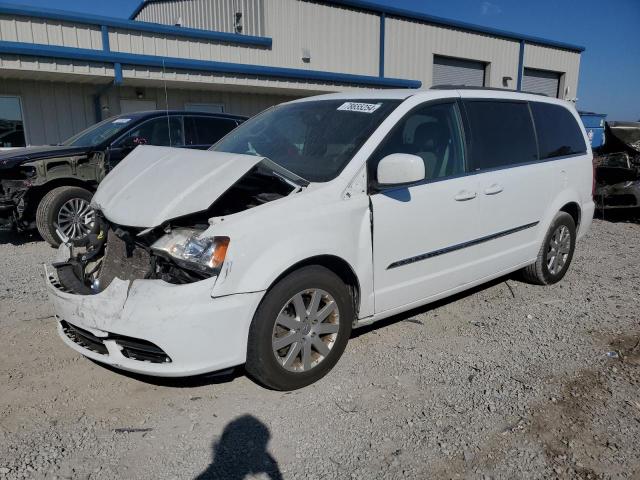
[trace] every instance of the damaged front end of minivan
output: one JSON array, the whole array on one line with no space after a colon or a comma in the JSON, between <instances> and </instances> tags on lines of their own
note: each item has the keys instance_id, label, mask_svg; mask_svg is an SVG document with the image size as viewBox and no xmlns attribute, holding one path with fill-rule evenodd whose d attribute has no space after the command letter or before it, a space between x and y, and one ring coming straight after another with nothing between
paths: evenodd
<instances>
[{"instance_id":1,"label":"damaged front end of minivan","mask_svg":"<svg viewBox=\"0 0 640 480\"><path fill-rule=\"evenodd\" d=\"M233 325L234 318L250 315L262 295L256 292L212 299L212 291L233 245L232 239L220 233L227 217L300 192L309 183L265 158L152 147L145 147L135 152L104 181L94 199L97 229L81 241L72 242L63 237L57 260L47 275L49 295L54 304L60 335L68 345L95 360L135 372L169 376L189 375L226 368L242 362L242 350L237 344L245 334ZM205 363L202 352L213 348L218 350L216 364ZM151 209L141 210L142 198L157 195ZM190 169L189 175L180 174L185 169Z\"/></svg>"}]
</instances>

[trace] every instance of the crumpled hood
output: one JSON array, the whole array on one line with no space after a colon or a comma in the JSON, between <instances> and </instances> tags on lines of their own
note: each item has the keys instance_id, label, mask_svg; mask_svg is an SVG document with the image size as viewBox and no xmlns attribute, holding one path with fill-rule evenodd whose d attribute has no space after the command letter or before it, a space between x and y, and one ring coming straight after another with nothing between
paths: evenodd
<instances>
[{"instance_id":1,"label":"crumpled hood","mask_svg":"<svg viewBox=\"0 0 640 480\"><path fill-rule=\"evenodd\" d=\"M207 151L151 146L139 146L112 170L100 184L93 198L93 202L111 222L124 226L149 228L158 226L168 220L205 210L223 193L258 163L262 161L263 157Z\"/></svg>"},{"instance_id":2,"label":"crumpled hood","mask_svg":"<svg viewBox=\"0 0 640 480\"><path fill-rule=\"evenodd\" d=\"M91 150L91 147L48 146L41 146L37 147L31 147L19 148L6 151L0 151L0 170L12 168L29 161L84 154Z\"/></svg>"}]
</instances>

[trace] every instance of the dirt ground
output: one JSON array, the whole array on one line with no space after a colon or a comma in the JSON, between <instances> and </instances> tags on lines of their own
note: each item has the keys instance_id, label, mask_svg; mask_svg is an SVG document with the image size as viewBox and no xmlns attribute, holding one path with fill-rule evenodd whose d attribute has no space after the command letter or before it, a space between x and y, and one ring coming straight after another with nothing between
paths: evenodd
<instances>
[{"instance_id":1,"label":"dirt ground","mask_svg":"<svg viewBox=\"0 0 640 480\"><path fill-rule=\"evenodd\" d=\"M126 375L95 364L67 348L57 336L42 282L41 264L52 259L54 251L38 239L0 233L0 478L155 478L270 478L275 479L372 478L640 478L640 221L619 218L614 221L596 220L589 235L580 243L566 280L552 287L533 286L508 278L354 333L343 358L330 375L310 387L290 393L272 392L253 383L240 369L231 375L170 382Z\"/></svg>"}]
</instances>

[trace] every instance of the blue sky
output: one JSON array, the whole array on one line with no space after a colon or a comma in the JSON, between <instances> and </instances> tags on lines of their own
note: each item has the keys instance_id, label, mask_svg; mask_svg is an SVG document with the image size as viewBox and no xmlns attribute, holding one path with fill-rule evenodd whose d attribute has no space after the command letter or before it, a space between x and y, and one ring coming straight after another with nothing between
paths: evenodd
<instances>
[{"instance_id":1,"label":"blue sky","mask_svg":"<svg viewBox=\"0 0 640 480\"><path fill-rule=\"evenodd\" d=\"M533 1L511 0L369 0L379 3L410 9L444 17L585 46L587 50L582 55L578 93L578 108L608 114L610 120L640 120L640 0L537 0ZM76 0L9 0L13 3L122 17L128 17L138 4L138 0L118 0L98 1Z\"/></svg>"}]
</instances>

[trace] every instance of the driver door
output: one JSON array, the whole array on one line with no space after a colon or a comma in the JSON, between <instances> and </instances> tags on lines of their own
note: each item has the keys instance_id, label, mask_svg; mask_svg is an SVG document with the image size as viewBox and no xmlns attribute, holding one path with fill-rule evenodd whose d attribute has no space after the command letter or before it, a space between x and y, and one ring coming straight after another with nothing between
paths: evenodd
<instances>
[{"instance_id":1,"label":"driver door","mask_svg":"<svg viewBox=\"0 0 640 480\"><path fill-rule=\"evenodd\" d=\"M473 267L477 260L472 249L464 248L465 244L475 239L480 231L478 221L477 176L465 174L465 151L462 126L459 108L455 100L445 100L420 105L406 115L396 126L369 160L369 178L376 179L377 162L391 153L406 153L420 156L425 163L425 181L410 186L385 188L372 184L371 202L373 213L373 249L375 308L376 313L387 312L414 304L419 304L430 298L465 284L475 279Z\"/></svg>"},{"instance_id":2,"label":"driver door","mask_svg":"<svg viewBox=\"0 0 640 480\"><path fill-rule=\"evenodd\" d=\"M184 147L184 132L182 116L162 116L145 121L135 126L111 145L109 149L109 165L111 170L134 149L139 145L150 145L180 147Z\"/></svg>"}]
</instances>

